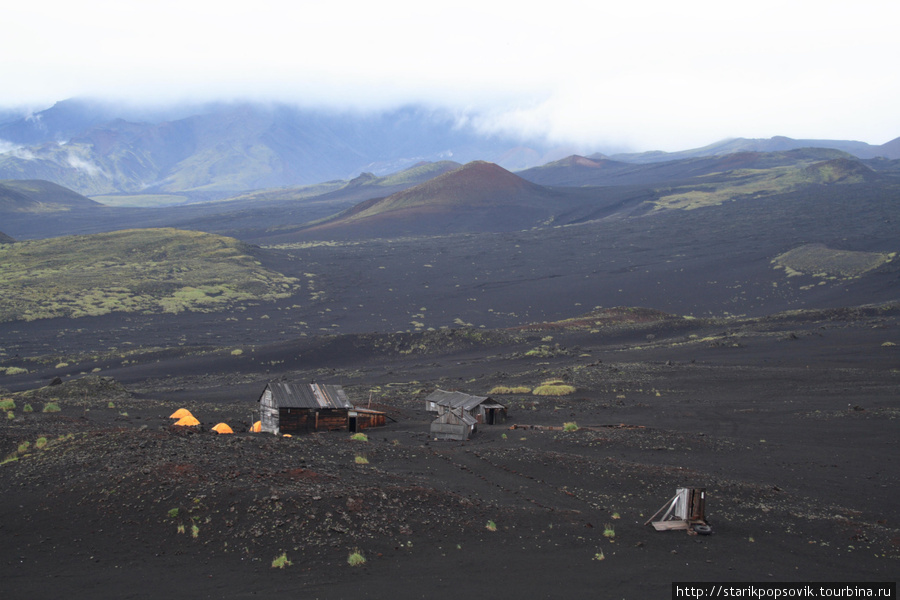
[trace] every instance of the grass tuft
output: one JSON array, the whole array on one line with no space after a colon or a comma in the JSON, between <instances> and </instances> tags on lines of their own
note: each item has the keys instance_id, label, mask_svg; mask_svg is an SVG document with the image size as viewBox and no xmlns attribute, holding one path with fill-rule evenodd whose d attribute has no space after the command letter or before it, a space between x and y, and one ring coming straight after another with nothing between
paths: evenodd
<instances>
[{"instance_id":1,"label":"grass tuft","mask_svg":"<svg viewBox=\"0 0 900 600\"><path fill-rule=\"evenodd\" d=\"M366 434L362 433L357 433L351 436L351 440L365 442L369 441L368 440L368 438Z\"/></svg>"},{"instance_id":2,"label":"grass tuft","mask_svg":"<svg viewBox=\"0 0 900 600\"><path fill-rule=\"evenodd\" d=\"M271 564L272 568L278 568L282 569L286 566L291 566L292 562L287 558L286 553L282 553L282 554L274 559Z\"/></svg>"},{"instance_id":3,"label":"grass tuft","mask_svg":"<svg viewBox=\"0 0 900 600\"><path fill-rule=\"evenodd\" d=\"M532 391L532 395L545 396L561 396L573 394L576 390L576 387L558 382L545 382Z\"/></svg>"},{"instance_id":4,"label":"grass tuft","mask_svg":"<svg viewBox=\"0 0 900 600\"><path fill-rule=\"evenodd\" d=\"M573 432L578 430L579 428L576 422L572 421L573 422L564 422L563 427L564 431L569 432Z\"/></svg>"},{"instance_id":5,"label":"grass tuft","mask_svg":"<svg viewBox=\"0 0 900 600\"><path fill-rule=\"evenodd\" d=\"M497 531L497 527L496 523L492 520L489 520L486 525L486 528L488 531L495 532Z\"/></svg>"},{"instance_id":6,"label":"grass tuft","mask_svg":"<svg viewBox=\"0 0 900 600\"><path fill-rule=\"evenodd\" d=\"M488 393L488 395L518 394L528 394L532 391L530 387L522 386L506 387L508 386L494 386Z\"/></svg>"},{"instance_id":7,"label":"grass tuft","mask_svg":"<svg viewBox=\"0 0 900 600\"><path fill-rule=\"evenodd\" d=\"M361 465L365 465L369 464L369 463L368 459L364 456L360 455L356 455L355 459L355 463Z\"/></svg>"},{"instance_id":8,"label":"grass tuft","mask_svg":"<svg viewBox=\"0 0 900 600\"><path fill-rule=\"evenodd\" d=\"M45 405L42 412L47 413L54 413L62 411L57 403L52 402Z\"/></svg>"},{"instance_id":9,"label":"grass tuft","mask_svg":"<svg viewBox=\"0 0 900 600\"><path fill-rule=\"evenodd\" d=\"M347 561L349 565L354 567L363 565L367 562L363 554L357 549L349 555Z\"/></svg>"}]
</instances>

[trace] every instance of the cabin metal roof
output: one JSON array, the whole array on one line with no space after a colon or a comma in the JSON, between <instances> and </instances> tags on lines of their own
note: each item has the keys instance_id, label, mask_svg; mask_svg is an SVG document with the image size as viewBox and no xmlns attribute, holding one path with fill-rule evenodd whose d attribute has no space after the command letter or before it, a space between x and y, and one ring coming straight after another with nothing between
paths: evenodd
<instances>
[{"instance_id":1,"label":"cabin metal roof","mask_svg":"<svg viewBox=\"0 0 900 600\"><path fill-rule=\"evenodd\" d=\"M453 409L457 409L470 410L483 403L487 408L505 408L504 406L494 401L488 397L475 396L456 391L451 392L437 389L425 399L426 401Z\"/></svg>"},{"instance_id":2,"label":"cabin metal roof","mask_svg":"<svg viewBox=\"0 0 900 600\"><path fill-rule=\"evenodd\" d=\"M476 418L467 412L455 412L451 410L438 417L434 422L443 423L461 422L470 428L478 424Z\"/></svg>"},{"instance_id":3,"label":"cabin metal roof","mask_svg":"<svg viewBox=\"0 0 900 600\"><path fill-rule=\"evenodd\" d=\"M312 408L349 409L353 408L341 386L314 383L300 384L279 381L269 383L266 389L271 390L274 405L279 408Z\"/></svg>"}]
</instances>

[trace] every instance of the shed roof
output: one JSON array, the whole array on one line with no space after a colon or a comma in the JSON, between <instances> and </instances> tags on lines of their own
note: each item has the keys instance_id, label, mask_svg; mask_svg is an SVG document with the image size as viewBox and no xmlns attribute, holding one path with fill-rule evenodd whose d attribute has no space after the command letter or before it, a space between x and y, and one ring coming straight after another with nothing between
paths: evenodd
<instances>
[{"instance_id":1,"label":"shed roof","mask_svg":"<svg viewBox=\"0 0 900 600\"><path fill-rule=\"evenodd\" d=\"M464 410L469 410L481 404L491 408L506 408L488 397L475 396L456 391L451 392L439 389L437 389L426 398L426 401L435 403L437 405L448 407L452 409L460 408Z\"/></svg>"},{"instance_id":2,"label":"shed roof","mask_svg":"<svg viewBox=\"0 0 900 600\"><path fill-rule=\"evenodd\" d=\"M477 424L477 420L467 412L460 412L448 411L434 420L433 423L456 424L464 424L471 428Z\"/></svg>"},{"instance_id":3,"label":"shed roof","mask_svg":"<svg viewBox=\"0 0 900 600\"><path fill-rule=\"evenodd\" d=\"M279 408L328 408L349 409L353 408L343 389L340 385L330 385L314 383L304 384L297 384L289 382L278 381L268 383L266 389L271 390L274 405Z\"/></svg>"}]
</instances>

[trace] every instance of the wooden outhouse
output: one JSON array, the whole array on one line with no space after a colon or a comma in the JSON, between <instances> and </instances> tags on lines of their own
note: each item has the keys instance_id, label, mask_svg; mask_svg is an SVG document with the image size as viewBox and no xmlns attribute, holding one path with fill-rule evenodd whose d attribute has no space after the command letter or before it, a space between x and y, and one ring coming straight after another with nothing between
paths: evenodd
<instances>
[{"instance_id":1,"label":"wooden outhouse","mask_svg":"<svg viewBox=\"0 0 900 600\"><path fill-rule=\"evenodd\" d=\"M259 406L261 431L277 434L292 434L328 430L348 430L350 426L350 413L353 407L341 386L313 383L301 384L280 381L268 383L259 398Z\"/></svg>"},{"instance_id":2,"label":"wooden outhouse","mask_svg":"<svg viewBox=\"0 0 900 600\"><path fill-rule=\"evenodd\" d=\"M477 423L486 424L498 424L505 423L507 415L507 407L488 397L475 396L456 391L450 392L438 389L426 397L426 410L437 412L439 416L451 411L461 412L474 418Z\"/></svg>"},{"instance_id":3,"label":"wooden outhouse","mask_svg":"<svg viewBox=\"0 0 900 600\"><path fill-rule=\"evenodd\" d=\"M451 440L464 441L469 439L471 434L475 432L477 425L476 420L469 414L459 410L448 410L436 418L432 423L430 429L431 436L437 440Z\"/></svg>"},{"instance_id":4,"label":"wooden outhouse","mask_svg":"<svg viewBox=\"0 0 900 600\"><path fill-rule=\"evenodd\" d=\"M657 531L674 530L686 530L691 529L702 534L709 534L711 529L706 521L705 511L706 507L706 488L677 488L676 495L672 498L651 517L644 524L651 524Z\"/></svg>"}]
</instances>

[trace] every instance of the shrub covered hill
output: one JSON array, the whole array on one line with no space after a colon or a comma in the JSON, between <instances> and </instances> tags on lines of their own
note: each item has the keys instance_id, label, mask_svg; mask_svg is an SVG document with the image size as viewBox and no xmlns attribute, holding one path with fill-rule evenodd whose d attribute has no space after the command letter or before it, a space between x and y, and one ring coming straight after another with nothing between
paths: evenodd
<instances>
[{"instance_id":1,"label":"shrub covered hill","mask_svg":"<svg viewBox=\"0 0 900 600\"><path fill-rule=\"evenodd\" d=\"M22 242L0 246L0 321L27 320L107 314L113 312L177 313L183 311L205 311L226 309L246 300L268 300L292 293L297 281L264 268L252 255L250 247L236 240L212 234L171 229L142 229L84 236L73 236Z\"/></svg>"}]
</instances>

